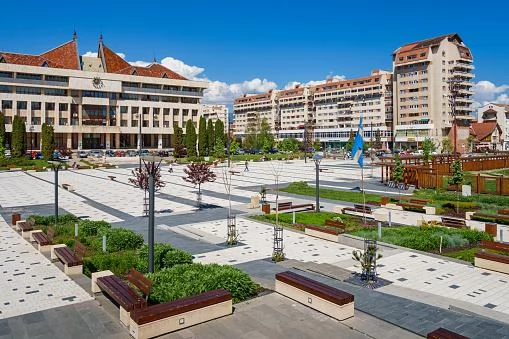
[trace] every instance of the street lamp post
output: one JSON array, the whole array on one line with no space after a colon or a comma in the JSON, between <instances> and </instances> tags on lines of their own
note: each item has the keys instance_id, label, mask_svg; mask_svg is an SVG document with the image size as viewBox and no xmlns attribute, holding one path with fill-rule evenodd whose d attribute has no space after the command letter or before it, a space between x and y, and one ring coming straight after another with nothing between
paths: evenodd
<instances>
[{"instance_id":1,"label":"street lamp post","mask_svg":"<svg viewBox=\"0 0 509 339\"><path fill-rule=\"evenodd\" d=\"M30 155L32 158L33 148L33 141L32 134L34 130L34 126L32 125L31 124L29 129L30 135Z\"/></svg>"},{"instance_id":2,"label":"street lamp post","mask_svg":"<svg viewBox=\"0 0 509 339\"><path fill-rule=\"evenodd\" d=\"M141 131L142 125L142 121L143 117L142 113L138 113L138 123L139 127L138 134L138 149L139 165L139 169L141 172L141 164L142 160L141 157L142 139L141 141L142 135Z\"/></svg>"},{"instance_id":3,"label":"street lamp post","mask_svg":"<svg viewBox=\"0 0 509 339\"><path fill-rule=\"evenodd\" d=\"M319 192L319 166L321 161L323 157L320 155L316 153L312 158L315 163L316 177L315 187L316 189L316 206L315 210L316 212L320 212Z\"/></svg>"},{"instance_id":4,"label":"street lamp post","mask_svg":"<svg viewBox=\"0 0 509 339\"><path fill-rule=\"evenodd\" d=\"M148 236L148 269L149 273L154 273L154 239L155 219L154 215L155 203L155 177L158 170L163 159L161 157L153 156L143 156L145 157L140 157L140 161L143 160L148 175L149 195L149 213Z\"/></svg>"},{"instance_id":5,"label":"street lamp post","mask_svg":"<svg viewBox=\"0 0 509 339\"><path fill-rule=\"evenodd\" d=\"M54 209L55 223L55 227L58 223L58 172L60 168L63 164L63 162L59 161L48 161L53 169L55 174L54 177Z\"/></svg>"}]
</instances>

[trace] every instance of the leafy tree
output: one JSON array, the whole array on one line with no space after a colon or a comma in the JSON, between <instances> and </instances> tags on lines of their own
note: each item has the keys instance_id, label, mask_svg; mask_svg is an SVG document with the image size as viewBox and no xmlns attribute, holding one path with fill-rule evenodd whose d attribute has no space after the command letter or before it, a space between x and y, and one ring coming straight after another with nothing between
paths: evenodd
<instances>
[{"instance_id":1,"label":"leafy tree","mask_svg":"<svg viewBox=\"0 0 509 339\"><path fill-rule=\"evenodd\" d=\"M156 166L156 162L148 162L145 167L144 165L141 169L137 167L132 170L133 177L127 180L136 187L145 190L145 191L149 189L149 175L147 169L154 170ZM158 167L155 173L154 184L155 190L157 191L163 187L167 184L161 179L161 169L162 168Z\"/></svg>"},{"instance_id":2,"label":"leafy tree","mask_svg":"<svg viewBox=\"0 0 509 339\"><path fill-rule=\"evenodd\" d=\"M41 133L41 149L44 159L51 159L52 157L53 152L55 148L54 137L54 131L53 126L46 123L42 123Z\"/></svg>"},{"instance_id":3,"label":"leafy tree","mask_svg":"<svg viewBox=\"0 0 509 339\"><path fill-rule=\"evenodd\" d=\"M214 130L216 151L219 146L223 149L223 155L224 153L225 142L224 133L224 123L220 120L219 119L215 121L215 126ZM218 147L217 142L221 143L220 144Z\"/></svg>"},{"instance_id":4,"label":"leafy tree","mask_svg":"<svg viewBox=\"0 0 509 339\"><path fill-rule=\"evenodd\" d=\"M207 142L208 140L206 132L207 126L205 117L201 116L199 122L198 141L198 145L199 155L204 157L207 153L208 146Z\"/></svg>"},{"instance_id":5,"label":"leafy tree","mask_svg":"<svg viewBox=\"0 0 509 339\"><path fill-rule=\"evenodd\" d=\"M234 139L230 144L230 154L236 154L239 148L239 144L238 144L237 140Z\"/></svg>"},{"instance_id":6,"label":"leafy tree","mask_svg":"<svg viewBox=\"0 0 509 339\"><path fill-rule=\"evenodd\" d=\"M401 161L399 154L394 155L394 165L392 169L392 176L394 181L395 181L398 188L398 192L400 192L399 189L399 183L403 183L404 172L404 168Z\"/></svg>"},{"instance_id":7,"label":"leafy tree","mask_svg":"<svg viewBox=\"0 0 509 339\"><path fill-rule=\"evenodd\" d=\"M179 127L177 122L174 122L173 129L174 127L174 139L175 137L174 144L174 155L177 159L178 158L182 157L184 153L184 147L183 140L184 142L183 132L183 128Z\"/></svg>"},{"instance_id":8,"label":"leafy tree","mask_svg":"<svg viewBox=\"0 0 509 339\"><path fill-rule=\"evenodd\" d=\"M193 122L190 118L186 124L185 145L187 149L187 156L190 157L194 157L197 155L196 148L196 143L197 139L196 132Z\"/></svg>"},{"instance_id":9,"label":"leafy tree","mask_svg":"<svg viewBox=\"0 0 509 339\"><path fill-rule=\"evenodd\" d=\"M382 149L381 134L380 130L376 130L375 133L375 139L373 147L374 148L378 150Z\"/></svg>"},{"instance_id":10,"label":"leafy tree","mask_svg":"<svg viewBox=\"0 0 509 339\"><path fill-rule=\"evenodd\" d=\"M313 145L313 147L316 153L317 152L320 150L321 146L321 142L317 139L316 139Z\"/></svg>"},{"instance_id":11,"label":"leafy tree","mask_svg":"<svg viewBox=\"0 0 509 339\"><path fill-rule=\"evenodd\" d=\"M459 188L461 183L462 185L464 178L464 174L462 170L462 165L460 160L456 160L452 162L451 169L451 176L449 179L449 184L454 185L456 189L457 195L457 202L456 211L458 214L459 206Z\"/></svg>"},{"instance_id":12,"label":"leafy tree","mask_svg":"<svg viewBox=\"0 0 509 339\"><path fill-rule=\"evenodd\" d=\"M216 180L216 175L210 168L210 164L200 163L195 163L187 165L183 172L187 175L182 179L188 182L198 186L197 199L198 207L201 207L201 184L208 182L212 182Z\"/></svg>"},{"instance_id":13,"label":"leafy tree","mask_svg":"<svg viewBox=\"0 0 509 339\"><path fill-rule=\"evenodd\" d=\"M261 148L258 146L260 146L258 142L258 135L260 126L260 119L258 114L255 115L257 116L252 117L251 116L246 125L246 129L245 146L248 148Z\"/></svg>"},{"instance_id":14,"label":"leafy tree","mask_svg":"<svg viewBox=\"0 0 509 339\"><path fill-rule=\"evenodd\" d=\"M345 149L347 152L352 151L355 137L355 134L352 129L350 132L350 136L345 146Z\"/></svg>"},{"instance_id":15,"label":"leafy tree","mask_svg":"<svg viewBox=\"0 0 509 339\"><path fill-rule=\"evenodd\" d=\"M214 123L212 119L210 119L208 120L207 129L207 155L213 155L214 152L215 138Z\"/></svg>"},{"instance_id":16,"label":"leafy tree","mask_svg":"<svg viewBox=\"0 0 509 339\"><path fill-rule=\"evenodd\" d=\"M286 152L292 152L292 153L298 150L299 146L299 141L294 138L285 138L279 143L278 147L279 151Z\"/></svg>"},{"instance_id":17,"label":"leafy tree","mask_svg":"<svg viewBox=\"0 0 509 339\"><path fill-rule=\"evenodd\" d=\"M218 135L216 135L215 147L214 152L214 156L220 158L224 157L225 152L224 149L224 145L222 137L222 134Z\"/></svg>"},{"instance_id":18,"label":"leafy tree","mask_svg":"<svg viewBox=\"0 0 509 339\"><path fill-rule=\"evenodd\" d=\"M259 138L258 138L256 147L259 148L263 148L264 153L268 153L270 149L274 144L274 138L271 132L271 128L268 122L267 118L263 118L260 123Z\"/></svg>"},{"instance_id":19,"label":"leafy tree","mask_svg":"<svg viewBox=\"0 0 509 339\"><path fill-rule=\"evenodd\" d=\"M444 137L441 142L442 144L442 153L449 153L453 150L453 146L449 137Z\"/></svg>"},{"instance_id":20,"label":"leafy tree","mask_svg":"<svg viewBox=\"0 0 509 339\"><path fill-rule=\"evenodd\" d=\"M5 142L6 138L5 131L5 117L3 113L1 111L0 113L0 159L3 159L5 156Z\"/></svg>"},{"instance_id":21,"label":"leafy tree","mask_svg":"<svg viewBox=\"0 0 509 339\"><path fill-rule=\"evenodd\" d=\"M469 152L473 152L473 147L476 140L476 137L472 135L469 135L469 136L466 141L467 141L467 145L468 145Z\"/></svg>"},{"instance_id":22,"label":"leafy tree","mask_svg":"<svg viewBox=\"0 0 509 339\"><path fill-rule=\"evenodd\" d=\"M426 138L423 143L422 145L423 155L425 162L430 162L432 159L432 152L435 151L435 146L433 142L430 138Z\"/></svg>"},{"instance_id":23,"label":"leafy tree","mask_svg":"<svg viewBox=\"0 0 509 339\"><path fill-rule=\"evenodd\" d=\"M12 133L12 156L16 158L21 157L25 155L27 149L26 134L26 126L24 120L19 116L14 116L13 122Z\"/></svg>"}]
</instances>

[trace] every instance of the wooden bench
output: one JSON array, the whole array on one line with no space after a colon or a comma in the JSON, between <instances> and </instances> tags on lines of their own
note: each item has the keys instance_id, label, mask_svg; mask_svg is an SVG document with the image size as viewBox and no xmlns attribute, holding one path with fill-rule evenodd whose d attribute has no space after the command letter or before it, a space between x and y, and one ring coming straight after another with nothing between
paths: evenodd
<instances>
[{"instance_id":1,"label":"wooden bench","mask_svg":"<svg viewBox=\"0 0 509 339\"><path fill-rule=\"evenodd\" d=\"M504 215L509 215L509 209L499 209L497 212L497 214Z\"/></svg>"},{"instance_id":2,"label":"wooden bench","mask_svg":"<svg viewBox=\"0 0 509 339\"><path fill-rule=\"evenodd\" d=\"M30 240L37 243L39 253L40 252L46 252L51 250L51 247L53 240L55 232L53 228L54 227L49 226L47 230L47 233L45 233L41 230L33 230L30 234Z\"/></svg>"},{"instance_id":3,"label":"wooden bench","mask_svg":"<svg viewBox=\"0 0 509 339\"><path fill-rule=\"evenodd\" d=\"M439 328L427 334L427 339L468 339L468 337L464 336L452 331L448 330L444 328Z\"/></svg>"},{"instance_id":4,"label":"wooden bench","mask_svg":"<svg viewBox=\"0 0 509 339\"><path fill-rule=\"evenodd\" d=\"M354 316L354 296L348 293L314 280L289 271L276 274L276 285L275 290L277 292L338 320L343 320Z\"/></svg>"},{"instance_id":5,"label":"wooden bench","mask_svg":"<svg viewBox=\"0 0 509 339\"><path fill-rule=\"evenodd\" d=\"M16 224L17 227L21 232L23 238L28 239L30 236L30 232L33 231L34 225L35 225L35 221L32 219L28 219L30 220L22 221L18 221Z\"/></svg>"},{"instance_id":6,"label":"wooden bench","mask_svg":"<svg viewBox=\"0 0 509 339\"><path fill-rule=\"evenodd\" d=\"M275 208L272 210L283 211L298 209L314 209L314 204L310 203L298 204L296 205L291 202L282 202L277 204L277 209Z\"/></svg>"},{"instance_id":7,"label":"wooden bench","mask_svg":"<svg viewBox=\"0 0 509 339\"><path fill-rule=\"evenodd\" d=\"M493 241L481 241L479 244L481 248L481 251L476 252L474 258L474 266L503 273L509 274L509 255L505 255L509 254L509 244L502 243ZM497 253L491 251L501 252L506 253L506 254ZM487 250L492 250L490 251L485 251Z\"/></svg>"},{"instance_id":8,"label":"wooden bench","mask_svg":"<svg viewBox=\"0 0 509 339\"><path fill-rule=\"evenodd\" d=\"M371 206L363 204L354 204L354 206L352 207L345 207L342 209L342 213L345 214L353 214L351 213L346 213L348 212L352 212L371 215L372 213L372 211ZM357 215L359 214L354 214Z\"/></svg>"},{"instance_id":9,"label":"wooden bench","mask_svg":"<svg viewBox=\"0 0 509 339\"><path fill-rule=\"evenodd\" d=\"M488 218L494 220L494 222L499 223L509 224L509 215L501 214L491 214L479 213L474 213L472 217L475 221L476 217L484 218Z\"/></svg>"},{"instance_id":10,"label":"wooden bench","mask_svg":"<svg viewBox=\"0 0 509 339\"><path fill-rule=\"evenodd\" d=\"M448 217L441 217L441 222L444 226L448 227L457 228L467 228L466 223L464 219L460 219Z\"/></svg>"},{"instance_id":11,"label":"wooden bench","mask_svg":"<svg viewBox=\"0 0 509 339\"><path fill-rule=\"evenodd\" d=\"M327 219L326 221L325 219L324 225L327 226L337 228L340 232L341 233L345 233L346 231L346 226L343 222L335 220Z\"/></svg>"},{"instance_id":12,"label":"wooden bench","mask_svg":"<svg viewBox=\"0 0 509 339\"><path fill-rule=\"evenodd\" d=\"M143 309L136 309L131 312L129 328L130 335L136 339L141 339L154 337L185 328L214 319L231 314L233 310L231 293L223 289L219 289L202 293L198 295L183 298L177 300L149 306Z\"/></svg>"},{"instance_id":13,"label":"wooden bench","mask_svg":"<svg viewBox=\"0 0 509 339\"><path fill-rule=\"evenodd\" d=\"M308 235L322 239L335 242L339 242L339 238L338 235L345 232L340 229L336 228L326 228L321 226L307 225L306 224L304 231L306 235Z\"/></svg>"},{"instance_id":14,"label":"wooden bench","mask_svg":"<svg viewBox=\"0 0 509 339\"><path fill-rule=\"evenodd\" d=\"M82 259L86 251L86 247L82 244L76 241L74 251L68 247L64 244L53 245L51 249L51 260L59 259L64 265L64 271L66 275L82 274L83 263Z\"/></svg>"},{"instance_id":15,"label":"wooden bench","mask_svg":"<svg viewBox=\"0 0 509 339\"><path fill-rule=\"evenodd\" d=\"M136 309L146 308L149 305L147 301L152 287L152 282L141 273L132 268L125 277L127 282L109 271L104 271L92 273L92 277L91 281L92 287L92 293L104 292L119 305L120 320L124 325L129 326L130 312ZM141 294L129 286L129 283L133 285L141 292Z\"/></svg>"},{"instance_id":16,"label":"wooden bench","mask_svg":"<svg viewBox=\"0 0 509 339\"><path fill-rule=\"evenodd\" d=\"M109 179L113 181L116 179L116 176L108 176Z\"/></svg>"},{"instance_id":17,"label":"wooden bench","mask_svg":"<svg viewBox=\"0 0 509 339\"><path fill-rule=\"evenodd\" d=\"M425 205L407 202L397 202L396 205L400 206L404 209L402 210L410 210L420 212L425 212L425 208L424 210Z\"/></svg>"}]
</instances>

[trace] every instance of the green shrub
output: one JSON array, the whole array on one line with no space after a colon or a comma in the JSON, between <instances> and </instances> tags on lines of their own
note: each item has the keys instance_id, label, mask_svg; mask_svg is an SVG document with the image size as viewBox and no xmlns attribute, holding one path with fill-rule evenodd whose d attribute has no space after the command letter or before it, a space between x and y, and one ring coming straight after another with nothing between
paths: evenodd
<instances>
[{"instance_id":1,"label":"green shrub","mask_svg":"<svg viewBox=\"0 0 509 339\"><path fill-rule=\"evenodd\" d=\"M88 237L89 236L96 236L100 235L105 234L108 229L111 229L111 224L105 221L82 220L79 223L79 235L82 236Z\"/></svg>"},{"instance_id":2,"label":"green shrub","mask_svg":"<svg viewBox=\"0 0 509 339\"><path fill-rule=\"evenodd\" d=\"M54 215L47 216L39 215L31 215L27 218L34 220L36 225L53 225L54 223ZM64 215L59 215L58 219L59 223L63 223L65 224L76 221L78 219L75 215L71 214L62 214Z\"/></svg>"},{"instance_id":3,"label":"green shrub","mask_svg":"<svg viewBox=\"0 0 509 339\"><path fill-rule=\"evenodd\" d=\"M108 229L106 233L106 247L108 252L116 252L126 250L134 250L140 248L143 244L144 241L142 236L131 230L120 228L116 228L112 229Z\"/></svg>"},{"instance_id":4,"label":"green shrub","mask_svg":"<svg viewBox=\"0 0 509 339\"><path fill-rule=\"evenodd\" d=\"M148 274L148 278L154 282L150 298L152 302L160 303L198 294L208 291L221 288L228 290L232 294L233 302L237 303L243 301L256 295L258 289L258 285L252 281L249 275L232 266L213 264L186 264L182 265L177 265L169 269L164 269L153 274Z\"/></svg>"},{"instance_id":5,"label":"green shrub","mask_svg":"<svg viewBox=\"0 0 509 339\"><path fill-rule=\"evenodd\" d=\"M457 202L447 202L441 205L441 207L445 209L456 210L456 207L463 210L471 210L476 209L476 204L475 202L463 201L459 201Z\"/></svg>"},{"instance_id":6,"label":"green shrub","mask_svg":"<svg viewBox=\"0 0 509 339\"><path fill-rule=\"evenodd\" d=\"M110 270L116 275L120 276L126 273L130 268L135 267L138 260L138 256L137 256L135 251L123 251L125 252L109 253L99 253L89 257L84 258L83 262L84 270L84 274L89 276L94 272L106 270Z\"/></svg>"},{"instance_id":7,"label":"green shrub","mask_svg":"<svg viewBox=\"0 0 509 339\"><path fill-rule=\"evenodd\" d=\"M164 268L170 268L178 264L185 264L192 263L192 256L188 253L179 249L173 248L170 244L156 243L154 246L154 271L156 272ZM139 261L137 265L137 270L144 273L148 273L148 245L144 244L138 251Z\"/></svg>"}]
</instances>

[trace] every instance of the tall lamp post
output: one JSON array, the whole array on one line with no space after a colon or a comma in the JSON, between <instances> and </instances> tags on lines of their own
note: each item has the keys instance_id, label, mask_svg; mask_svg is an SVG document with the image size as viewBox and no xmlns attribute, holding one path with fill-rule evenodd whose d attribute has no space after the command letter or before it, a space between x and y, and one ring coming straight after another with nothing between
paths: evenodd
<instances>
[{"instance_id":1,"label":"tall lamp post","mask_svg":"<svg viewBox=\"0 0 509 339\"><path fill-rule=\"evenodd\" d=\"M142 143L142 132L141 134L143 117L142 113L138 112L138 123L139 127L138 134L138 147L139 165L139 169L141 172L141 165L142 159L141 155Z\"/></svg>"},{"instance_id":2,"label":"tall lamp post","mask_svg":"<svg viewBox=\"0 0 509 339\"><path fill-rule=\"evenodd\" d=\"M51 164L52 169L53 169L55 174L54 177L54 207L55 227L58 223L58 172L64 163L61 161L49 161L47 162Z\"/></svg>"},{"instance_id":3,"label":"tall lamp post","mask_svg":"<svg viewBox=\"0 0 509 339\"><path fill-rule=\"evenodd\" d=\"M323 157L320 154L316 153L315 154L312 158L315 163L316 177L316 181L315 185L316 191L316 207L315 211L318 212L320 212L319 191L319 166L321 161Z\"/></svg>"},{"instance_id":4,"label":"tall lamp post","mask_svg":"<svg viewBox=\"0 0 509 339\"><path fill-rule=\"evenodd\" d=\"M148 236L148 269L149 273L154 273L154 238L155 220L154 216L155 200L155 177L158 170L163 159L161 157L153 156L145 156L140 158L143 162L148 174L149 198L149 213Z\"/></svg>"}]
</instances>

